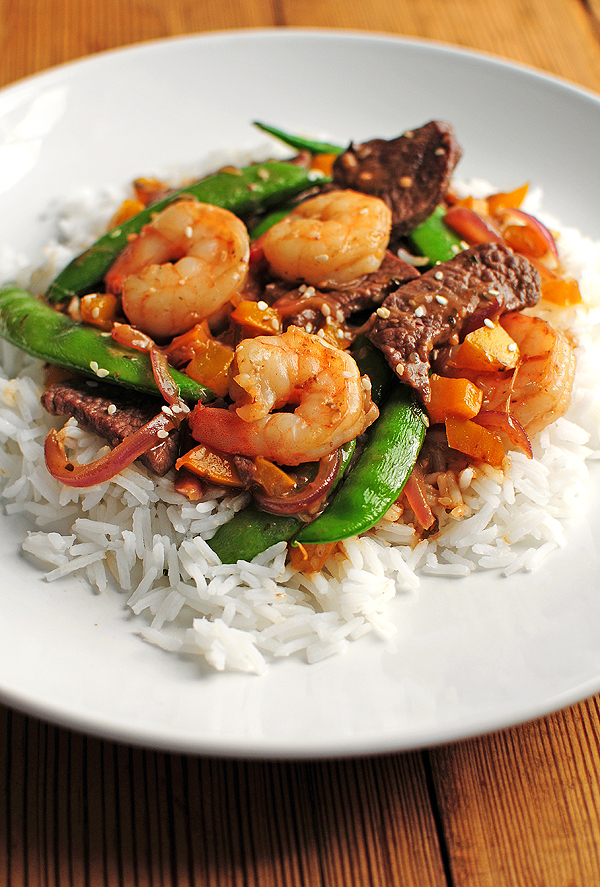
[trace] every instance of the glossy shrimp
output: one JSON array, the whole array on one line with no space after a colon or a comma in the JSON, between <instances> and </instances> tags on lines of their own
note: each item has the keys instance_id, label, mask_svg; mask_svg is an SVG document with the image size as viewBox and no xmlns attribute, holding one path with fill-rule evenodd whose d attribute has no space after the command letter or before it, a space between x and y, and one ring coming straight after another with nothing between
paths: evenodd
<instances>
[{"instance_id":1,"label":"glossy shrimp","mask_svg":"<svg viewBox=\"0 0 600 887\"><path fill-rule=\"evenodd\" d=\"M291 327L280 336L263 336L243 340L236 349L230 393L234 405L228 410L198 405L189 418L192 435L198 441L221 451L255 457L261 455L282 465L297 465L303 462L318 460L359 435L377 418L378 410L371 400L369 383L364 383L357 365L351 355L296 327ZM296 406L294 410L282 409Z\"/></svg>"},{"instance_id":2,"label":"glossy shrimp","mask_svg":"<svg viewBox=\"0 0 600 887\"><path fill-rule=\"evenodd\" d=\"M574 378L576 361L573 346L563 332L554 328L543 319L516 312L506 314L500 322L518 346L521 359L514 376L494 385L491 390L485 392L486 384L481 377L476 382L485 390L483 410L501 409L510 402L510 415L523 426L530 437L537 435L544 427L564 415L569 405Z\"/></svg>"},{"instance_id":3,"label":"glossy shrimp","mask_svg":"<svg viewBox=\"0 0 600 887\"><path fill-rule=\"evenodd\" d=\"M301 281L320 288L343 286L377 270L381 264L389 241L391 228L391 210L379 198L349 190L342 190L323 194L303 202L287 216L267 231L261 239L265 257L275 275L292 282Z\"/></svg>"},{"instance_id":4,"label":"glossy shrimp","mask_svg":"<svg viewBox=\"0 0 600 887\"><path fill-rule=\"evenodd\" d=\"M157 215L126 248L116 260L106 276L106 284L109 291L121 295L123 310L130 323L157 339L165 339L185 332L223 307L243 284L247 275L249 255L249 239L245 225L231 211L187 198L172 204Z\"/></svg>"}]
</instances>

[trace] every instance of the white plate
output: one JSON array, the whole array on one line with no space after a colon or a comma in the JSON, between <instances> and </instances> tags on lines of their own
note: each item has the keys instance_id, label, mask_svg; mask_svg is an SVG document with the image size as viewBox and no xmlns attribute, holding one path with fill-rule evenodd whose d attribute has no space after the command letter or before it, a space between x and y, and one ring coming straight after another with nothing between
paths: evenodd
<instances>
[{"instance_id":1,"label":"white plate","mask_svg":"<svg viewBox=\"0 0 600 887\"><path fill-rule=\"evenodd\" d=\"M434 744L507 726L554 710L600 690L600 556L594 532L599 516L597 474L577 526L570 528L567 545L535 573L504 579L485 575L457 581L424 580L414 601L398 600L390 608L400 630L393 643L368 637L354 644L346 655L311 666L294 660L274 665L265 677L216 674L142 642L119 594L95 595L78 582L48 584L18 553L24 526L0 516L2 579L0 606L0 694L7 703L53 721L106 737L169 750L245 755L306 756L376 752ZM249 121L256 119L342 141L394 135L435 118L452 122L464 151L459 175L486 178L508 189L529 180L544 188L546 210L600 238L600 182L597 171L600 112L598 99L557 80L486 57L434 44L355 34L274 30L224 33L148 44L96 56L23 81L0 93L0 242L31 254L48 235L41 214L51 201L86 185L121 184L171 165L188 165L221 146L256 146L258 136Z\"/></svg>"}]
</instances>

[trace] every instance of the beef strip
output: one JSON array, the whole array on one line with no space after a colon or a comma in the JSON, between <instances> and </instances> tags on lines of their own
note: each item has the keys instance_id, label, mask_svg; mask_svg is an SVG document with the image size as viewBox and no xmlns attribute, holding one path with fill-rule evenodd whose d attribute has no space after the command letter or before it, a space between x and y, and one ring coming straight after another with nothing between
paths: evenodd
<instances>
[{"instance_id":1,"label":"beef strip","mask_svg":"<svg viewBox=\"0 0 600 887\"><path fill-rule=\"evenodd\" d=\"M432 213L447 191L451 175L462 153L450 126L441 122L433 121L420 128L391 140L376 139L357 145L352 145L336 159L333 168L333 184L339 188L348 188L381 197L392 210L392 236L394 240L407 234Z\"/></svg>"},{"instance_id":2,"label":"beef strip","mask_svg":"<svg viewBox=\"0 0 600 887\"><path fill-rule=\"evenodd\" d=\"M379 269L344 288L322 291L311 287L291 288L282 281L271 282L266 288L264 295L265 300L277 306L283 316L283 328L293 325L315 332L324 324L325 318L321 309L325 303L333 316L340 310L345 321L353 314L366 309L373 310L384 301L391 292L419 275L417 270L388 250Z\"/></svg>"},{"instance_id":3,"label":"beef strip","mask_svg":"<svg viewBox=\"0 0 600 887\"><path fill-rule=\"evenodd\" d=\"M84 427L102 436L113 447L144 425L160 412L161 404L160 400L91 380L73 379L66 382L55 383L42 396L41 401L46 410L53 415L73 417ZM179 442L179 433L173 430L167 438L139 458L150 471L162 477L174 464L178 456ZM111 405L116 406L116 410L108 412Z\"/></svg>"},{"instance_id":4,"label":"beef strip","mask_svg":"<svg viewBox=\"0 0 600 887\"><path fill-rule=\"evenodd\" d=\"M484 317L497 317L503 312L516 310L535 304L540 296L540 279L538 271L528 260L497 244L483 244L464 251L451 260L435 267L388 296L377 313L368 335L372 342L381 349L398 378L412 386L427 404L430 397L429 376L431 351L441 345L458 343L467 330L482 325Z\"/></svg>"}]
</instances>

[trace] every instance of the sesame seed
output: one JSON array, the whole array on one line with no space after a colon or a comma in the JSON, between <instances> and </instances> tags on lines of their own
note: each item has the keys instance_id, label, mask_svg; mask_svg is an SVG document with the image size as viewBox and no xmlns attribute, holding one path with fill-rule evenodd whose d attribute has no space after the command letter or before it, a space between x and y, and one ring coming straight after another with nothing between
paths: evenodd
<instances>
[{"instance_id":1,"label":"sesame seed","mask_svg":"<svg viewBox=\"0 0 600 887\"><path fill-rule=\"evenodd\" d=\"M339 329L336 332L336 338L341 339L343 339L345 335L343 330Z\"/></svg>"},{"instance_id":2,"label":"sesame seed","mask_svg":"<svg viewBox=\"0 0 600 887\"><path fill-rule=\"evenodd\" d=\"M270 177L270 175L269 170L266 169L261 167L257 172L258 177L263 181L267 181Z\"/></svg>"},{"instance_id":3,"label":"sesame seed","mask_svg":"<svg viewBox=\"0 0 600 887\"><path fill-rule=\"evenodd\" d=\"M316 289L312 286L310 286L305 288L304 292L304 296L308 298L313 297L316 293Z\"/></svg>"},{"instance_id":4,"label":"sesame seed","mask_svg":"<svg viewBox=\"0 0 600 887\"><path fill-rule=\"evenodd\" d=\"M443 272L441 271L436 271L434 275L434 278L439 281L442 281L444 277Z\"/></svg>"},{"instance_id":5,"label":"sesame seed","mask_svg":"<svg viewBox=\"0 0 600 887\"><path fill-rule=\"evenodd\" d=\"M444 156L446 152L444 148L442 147L438 147L434 152L435 156Z\"/></svg>"},{"instance_id":6,"label":"sesame seed","mask_svg":"<svg viewBox=\"0 0 600 887\"><path fill-rule=\"evenodd\" d=\"M440 295L436 295L436 300L440 305L445 306L448 304L448 299L445 297Z\"/></svg>"},{"instance_id":7,"label":"sesame seed","mask_svg":"<svg viewBox=\"0 0 600 887\"><path fill-rule=\"evenodd\" d=\"M414 136L414 132L412 131L407 131L403 134L404 136L404 137L408 139L412 139Z\"/></svg>"},{"instance_id":8,"label":"sesame seed","mask_svg":"<svg viewBox=\"0 0 600 887\"><path fill-rule=\"evenodd\" d=\"M361 383L364 391L371 391L372 389L372 384L370 379L368 376L363 376L361 379Z\"/></svg>"},{"instance_id":9,"label":"sesame seed","mask_svg":"<svg viewBox=\"0 0 600 887\"><path fill-rule=\"evenodd\" d=\"M368 182L372 180L373 176L373 175L370 171L364 170L359 175L359 179L363 182Z\"/></svg>"},{"instance_id":10,"label":"sesame seed","mask_svg":"<svg viewBox=\"0 0 600 887\"><path fill-rule=\"evenodd\" d=\"M167 430L163 429L159 429L157 432L157 437L161 439L165 439L168 438L169 434Z\"/></svg>"},{"instance_id":11,"label":"sesame seed","mask_svg":"<svg viewBox=\"0 0 600 887\"><path fill-rule=\"evenodd\" d=\"M425 306L421 305L416 308L414 313L416 317L423 317L427 314Z\"/></svg>"},{"instance_id":12,"label":"sesame seed","mask_svg":"<svg viewBox=\"0 0 600 887\"><path fill-rule=\"evenodd\" d=\"M317 336L321 338L325 338L325 333L323 329L319 329L317 333Z\"/></svg>"},{"instance_id":13,"label":"sesame seed","mask_svg":"<svg viewBox=\"0 0 600 887\"><path fill-rule=\"evenodd\" d=\"M517 350L517 344L515 343L509 343L507 346L507 350L511 352L516 352Z\"/></svg>"},{"instance_id":14,"label":"sesame seed","mask_svg":"<svg viewBox=\"0 0 600 887\"><path fill-rule=\"evenodd\" d=\"M109 236L112 238L116 238L120 236L121 234L121 228L117 228L112 231Z\"/></svg>"},{"instance_id":15,"label":"sesame seed","mask_svg":"<svg viewBox=\"0 0 600 887\"><path fill-rule=\"evenodd\" d=\"M191 225L187 225L185 229L185 235L187 238L191 238L193 234L193 229Z\"/></svg>"},{"instance_id":16,"label":"sesame seed","mask_svg":"<svg viewBox=\"0 0 600 887\"><path fill-rule=\"evenodd\" d=\"M117 410L117 406L113 403L112 403L108 406L107 411L109 415L114 415L114 414Z\"/></svg>"},{"instance_id":17,"label":"sesame seed","mask_svg":"<svg viewBox=\"0 0 600 887\"><path fill-rule=\"evenodd\" d=\"M379 317L383 319L388 319L390 316L390 310L383 306L382 306L378 308L376 312Z\"/></svg>"},{"instance_id":18,"label":"sesame seed","mask_svg":"<svg viewBox=\"0 0 600 887\"><path fill-rule=\"evenodd\" d=\"M273 328L276 332L279 328L279 322L278 318L273 318L271 322L272 329Z\"/></svg>"},{"instance_id":19,"label":"sesame seed","mask_svg":"<svg viewBox=\"0 0 600 887\"><path fill-rule=\"evenodd\" d=\"M259 310L263 311L267 309L268 308L268 304L264 301L263 302L262 300L257 302L257 306Z\"/></svg>"},{"instance_id":20,"label":"sesame seed","mask_svg":"<svg viewBox=\"0 0 600 887\"><path fill-rule=\"evenodd\" d=\"M99 366L97 362L95 361L91 361L89 365L91 370L95 373L97 373Z\"/></svg>"},{"instance_id":21,"label":"sesame seed","mask_svg":"<svg viewBox=\"0 0 600 887\"><path fill-rule=\"evenodd\" d=\"M329 305L327 303L323 303L321 306L321 312L324 317L330 317L331 313L331 309Z\"/></svg>"},{"instance_id":22,"label":"sesame seed","mask_svg":"<svg viewBox=\"0 0 600 887\"><path fill-rule=\"evenodd\" d=\"M311 323L307 323L305 327L305 331L310 334L312 333L314 328L312 324Z\"/></svg>"},{"instance_id":23,"label":"sesame seed","mask_svg":"<svg viewBox=\"0 0 600 887\"><path fill-rule=\"evenodd\" d=\"M96 375L101 378L104 378L109 375L109 371L108 370L103 368L99 368L96 372Z\"/></svg>"},{"instance_id":24,"label":"sesame seed","mask_svg":"<svg viewBox=\"0 0 600 887\"><path fill-rule=\"evenodd\" d=\"M100 310L99 307L94 307L92 310L92 317L96 318L95 319L99 318L100 314Z\"/></svg>"},{"instance_id":25,"label":"sesame seed","mask_svg":"<svg viewBox=\"0 0 600 887\"><path fill-rule=\"evenodd\" d=\"M327 254L322 254L315 256L314 260L317 262L322 263L329 261L329 255Z\"/></svg>"},{"instance_id":26,"label":"sesame seed","mask_svg":"<svg viewBox=\"0 0 600 887\"><path fill-rule=\"evenodd\" d=\"M491 319L485 317L484 322L485 326L491 329L492 329L496 326L495 325Z\"/></svg>"},{"instance_id":27,"label":"sesame seed","mask_svg":"<svg viewBox=\"0 0 600 887\"><path fill-rule=\"evenodd\" d=\"M162 412L166 415L170 417L174 415L173 411L171 407L165 404L162 408Z\"/></svg>"},{"instance_id":28,"label":"sesame seed","mask_svg":"<svg viewBox=\"0 0 600 887\"><path fill-rule=\"evenodd\" d=\"M347 370L342 372L342 376L344 379L348 379L352 378L354 374L350 371Z\"/></svg>"},{"instance_id":29,"label":"sesame seed","mask_svg":"<svg viewBox=\"0 0 600 887\"><path fill-rule=\"evenodd\" d=\"M342 323L344 320L344 314L342 310L338 309L336 312L336 319L338 323Z\"/></svg>"},{"instance_id":30,"label":"sesame seed","mask_svg":"<svg viewBox=\"0 0 600 887\"><path fill-rule=\"evenodd\" d=\"M490 287L489 289L488 287L488 293L491 295L498 295L500 294L498 289Z\"/></svg>"}]
</instances>

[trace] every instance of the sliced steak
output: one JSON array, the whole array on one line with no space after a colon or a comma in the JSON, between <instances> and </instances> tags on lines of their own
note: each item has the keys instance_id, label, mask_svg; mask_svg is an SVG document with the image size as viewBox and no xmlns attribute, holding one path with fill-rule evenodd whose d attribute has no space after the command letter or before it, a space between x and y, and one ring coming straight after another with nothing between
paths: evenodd
<instances>
[{"instance_id":1,"label":"sliced steak","mask_svg":"<svg viewBox=\"0 0 600 887\"><path fill-rule=\"evenodd\" d=\"M497 317L502 313L534 305L540 297L540 279L538 271L528 260L497 244L483 244L462 252L455 258L432 269L388 296L374 318L374 323L368 334L370 339L383 353L400 380L412 386L427 404L430 396L429 377L431 352L434 348L458 342L467 329L482 325L484 317Z\"/></svg>"},{"instance_id":2,"label":"sliced steak","mask_svg":"<svg viewBox=\"0 0 600 887\"><path fill-rule=\"evenodd\" d=\"M160 412L161 404L159 400L112 386L88 380L73 380L53 384L42 396L41 401L46 410L53 415L73 417L84 427L102 436L113 447L140 428ZM178 455L179 433L173 430L166 439L140 457L140 461L153 473L162 476L174 465Z\"/></svg>"},{"instance_id":3,"label":"sliced steak","mask_svg":"<svg viewBox=\"0 0 600 887\"><path fill-rule=\"evenodd\" d=\"M326 314L331 314L346 321L352 314L366 309L373 310L384 301L387 296L399 287L419 276L419 272L412 266L400 259L388 250L379 269L353 284L343 288L324 291L312 287L290 288L282 282L275 282L268 285L264 297L282 312L284 329L292 325L299 326L311 332L316 332L325 322ZM321 309L326 306L325 315Z\"/></svg>"},{"instance_id":4,"label":"sliced steak","mask_svg":"<svg viewBox=\"0 0 600 887\"><path fill-rule=\"evenodd\" d=\"M420 128L391 140L375 139L359 145L352 145L336 159L333 168L333 184L339 188L347 188L377 196L384 200L392 211L392 237L396 239L407 234L430 215L446 193L452 173L462 153L450 126L441 122L433 121Z\"/></svg>"}]
</instances>

